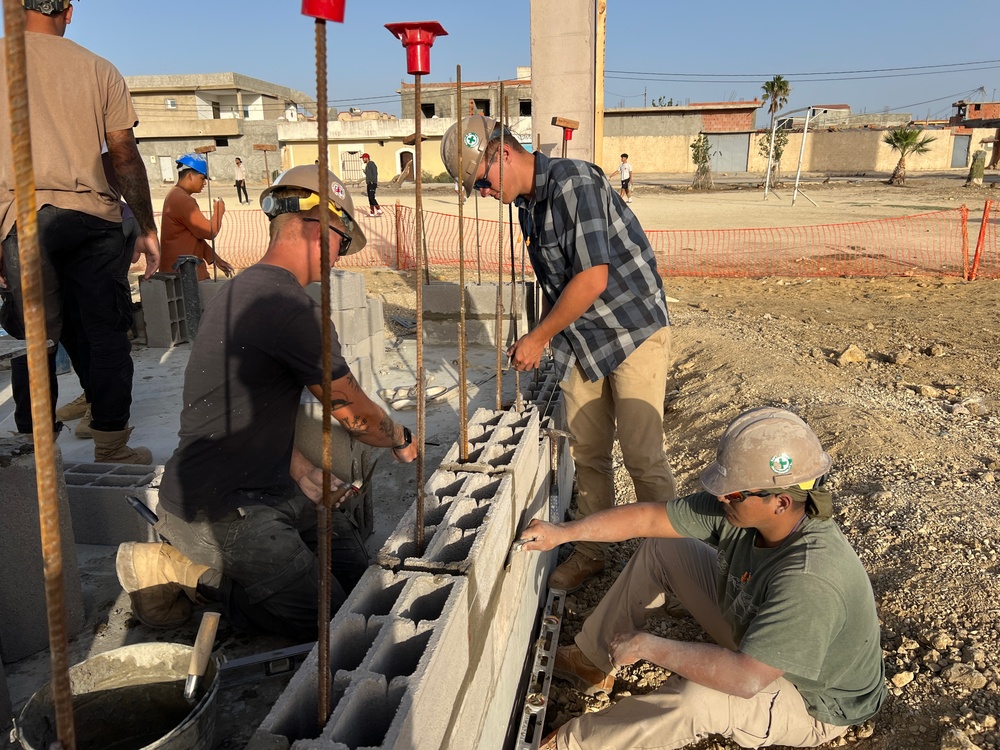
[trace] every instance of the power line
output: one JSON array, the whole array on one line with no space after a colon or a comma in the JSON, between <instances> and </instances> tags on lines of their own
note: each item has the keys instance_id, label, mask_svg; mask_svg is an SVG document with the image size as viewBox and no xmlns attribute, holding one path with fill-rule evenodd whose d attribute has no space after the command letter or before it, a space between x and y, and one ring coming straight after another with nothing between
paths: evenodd
<instances>
[{"instance_id":1,"label":"power line","mask_svg":"<svg viewBox=\"0 0 1000 750\"><path fill-rule=\"evenodd\" d=\"M958 70L942 70L917 73L902 73L879 75L831 77L825 78L803 78L787 76L789 83L796 84L819 82L862 80L872 80L960 73L999 69L1000 65ZM650 78L644 76L650 74L640 74L632 77L613 75L608 75L605 79L620 80L663 82L684 83L743 84L749 82L745 80L729 79L719 79L709 80L690 78Z\"/></svg>"},{"instance_id":2,"label":"power line","mask_svg":"<svg viewBox=\"0 0 1000 750\"><path fill-rule=\"evenodd\" d=\"M955 63L874 69L842 70L786 73L780 74L787 78L788 76L807 77L824 75L849 75L867 73L888 73L902 71L928 70L939 68L964 67L975 65L989 65L1000 64L1000 60L986 60ZM663 73L640 71L605 70L605 74L615 74L649 76L684 76L692 78L757 78L774 76L775 72L765 73L732 73L708 74L677 72L669 72Z\"/></svg>"}]
</instances>

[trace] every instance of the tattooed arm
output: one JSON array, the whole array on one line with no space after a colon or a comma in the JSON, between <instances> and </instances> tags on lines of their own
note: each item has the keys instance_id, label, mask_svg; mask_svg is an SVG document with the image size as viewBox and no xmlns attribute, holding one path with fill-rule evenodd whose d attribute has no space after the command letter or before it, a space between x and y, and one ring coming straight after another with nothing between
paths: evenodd
<instances>
[{"instance_id":1,"label":"tattooed arm","mask_svg":"<svg viewBox=\"0 0 1000 750\"><path fill-rule=\"evenodd\" d=\"M123 197L133 212L140 227L140 236L137 240L132 261L137 261L140 253L146 255L146 267L145 278L149 278L158 269L160 260L160 251L146 170L138 149L132 129L107 132L106 138L111 164Z\"/></svg>"},{"instance_id":2,"label":"tattooed arm","mask_svg":"<svg viewBox=\"0 0 1000 750\"><path fill-rule=\"evenodd\" d=\"M402 462L409 462L415 459L417 454L416 442L411 440L407 446L403 426L393 421L380 406L370 399L364 392L352 374L348 372L347 376L331 381L331 408L333 416L349 434L363 443L371 446L392 448L394 456ZM323 390L321 385L310 385L309 389L321 402L323 398Z\"/></svg>"}]
</instances>

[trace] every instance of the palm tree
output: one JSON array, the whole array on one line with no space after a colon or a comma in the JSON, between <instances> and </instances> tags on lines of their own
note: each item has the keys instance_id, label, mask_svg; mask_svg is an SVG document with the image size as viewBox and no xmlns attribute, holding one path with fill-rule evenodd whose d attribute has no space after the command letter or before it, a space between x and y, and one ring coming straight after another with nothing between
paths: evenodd
<instances>
[{"instance_id":1,"label":"palm tree","mask_svg":"<svg viewBox=\"0 0 1000 750\"><path fill-rule=\"evenodd\" d=\"M790 83L782 75L775 75L771 80L767 81L762 85L763 101L768 104L768 109L770 116L769 132L774 132L774 120L777 112L787 103L791 88ZM772 183L777 176L779 164L776 159L772 166Z\"/></svg>"},{"instance_id":2,"label":"palm tree","mask_svg":"<svg viewBox=\"0 0 1000 750\"><path fill-rule=\"evenodd\" d=\"M922 130L912 129L904 126L891 129L883 136L883 142L890 146L892 150L900 152L900 157L894 170L887 184L905 185L906 157L911 154L923 154L929 150L929 144L937 140L935 136L926 135L921 137Z\"/></svg>"}]
</instances>

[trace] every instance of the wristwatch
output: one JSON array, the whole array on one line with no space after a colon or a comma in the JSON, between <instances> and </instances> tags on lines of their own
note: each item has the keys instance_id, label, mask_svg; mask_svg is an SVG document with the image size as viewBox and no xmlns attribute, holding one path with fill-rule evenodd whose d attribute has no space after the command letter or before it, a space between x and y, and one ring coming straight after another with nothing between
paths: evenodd
<instances>
[{"instance_id":1,"label":"wristwatch","mask_svg":"<svg viewBox=\"0 0 1000 750\"><path fill-rule=\"evenodd\" d=\"M403 426L403 434L404 442L399 445L393 446L392 450L401 450L406 448L411 445L412 441L412 434L408 427Z\"/></svg>"}]
</instances>

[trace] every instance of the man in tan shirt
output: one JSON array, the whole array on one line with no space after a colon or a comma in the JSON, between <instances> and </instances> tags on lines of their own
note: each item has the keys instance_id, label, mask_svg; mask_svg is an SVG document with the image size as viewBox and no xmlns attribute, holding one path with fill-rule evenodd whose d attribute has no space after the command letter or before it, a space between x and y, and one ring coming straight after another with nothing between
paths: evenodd
<instances>
[{"instance_id":1,"label":"man in tan shirt","mask_svg":"<svg viewBox=\"0 0 1000 750\"><path fill-rule=\"evenodd\" d=\"M234 267L216 254L207 240L215 238L221 230L225 204L221 198L216 200L211 219L205 217L193 195L202 191L208 179L206 158L199 154L187 154L177 159L178 181L164 200L161 218L161 269L173 272L175 263L180 256L195 256L204 262L198 264L197 277L199 281L207 280L211 277L205 265L214 263L227 277L234 274Z\"/></svg>"},{"instance_id":2,"label":"man in tan shirt","mask_svg":"<svg viewBox=\"0 0 1000 750\"><path fill-rule=\"evenodd\" d=\"M122 257L125 242L118 194L109 185L102 161L102 144L106 144L117 182L141 229L132 260L145 254L147 278L159 268L159 249L146 172L132 132L138 121L125 80L112 64L63 37L74 13L69 0L24 0L25 40L32 153L45 304L47 336L53 341L76 339L63 336L64 319L79 327L89 346L88 384L96 462L149 463L152 457L148 449L128 447L133 365L128 334L132 320L132 301ZM0 263L0 285L10 288L14 320L24 322L11 141L0 138L0 236L3 248ZM30 434L33 429L26 357L11 360L16 431ZM0 54L0 132L10 132L5 53ZM53 352L48 363L53 407L58 399Z\"/></svg>"}]
</instances>

